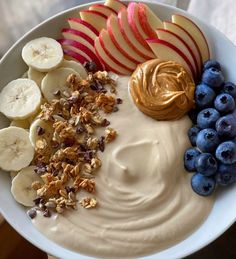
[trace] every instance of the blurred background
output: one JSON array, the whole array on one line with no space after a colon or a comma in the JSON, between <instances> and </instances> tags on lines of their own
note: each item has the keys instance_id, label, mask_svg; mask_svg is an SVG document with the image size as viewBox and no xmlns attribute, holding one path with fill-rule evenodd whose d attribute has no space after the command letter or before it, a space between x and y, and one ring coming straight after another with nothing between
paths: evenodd
<instances>
[{"instance_id":1,"label":"blurred background","mask_svg":"<svg viewBox=\"0 0 236 259\"><path fill-rule=\"evenodd\" d=\"M12 44L33 27L49 17L61 11L84 3L93 2L84 0L33 0L0 0L0 57L9 49ZM236 0L177 0L148 0L150 1L159 2L179 7L193 14L203 20L213 25L221 31L232 41L236 44L236 17L235 13L236 9ZM49 258L46 254L29 243L16 233L0 215L0 259L27 259L31 258L38 259ZM229 230L214 242L194 255L188 257L188 259L236 259L236 225L234 224Z\"/></svg>"}]
</instances>

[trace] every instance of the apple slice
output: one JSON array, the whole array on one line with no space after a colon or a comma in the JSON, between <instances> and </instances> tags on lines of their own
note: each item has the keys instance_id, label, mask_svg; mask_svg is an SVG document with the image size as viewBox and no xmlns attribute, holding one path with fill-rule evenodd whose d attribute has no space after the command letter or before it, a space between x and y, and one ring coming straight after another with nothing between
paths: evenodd
<instances>
[{"instance_id":1,"label":"apple slice","mask_svg":"<svg viewBox=\"0 0 236 259\"><path fill-rule=\"evenodd\" d=\"M90 61L83 56L70 50L66 49L64 49L63 52L64 52L64 56L66 59L70 59L78 61L83 65L84 64L87 62L88 62Z\"/></svg>"},{"instance_id":2,"label":"apple slice","mask_svg":"<svg viewBox=\"0 0 236 259\"><path fill-rule=\"evenodd\" d=\"M161 29L157 29L156 31L158 39L166 41L173 45L183 52L187 57L191 63L196 75L198 75L201 73L199 72L197 62L191 50L187 44L177 35L167 30Z\"/></svg>"},{"instance_id":3,"label":"apple slice","mask_svg":"<svg viewBox=\"0 0 236 259\"><path fill-rule=\"evenodd\" d=\"M148 37L148 36L143 30L140 23L138 13L138 8L139 8L137 3L133 2L130 2L127 9L128 18L128 22L132 30L133 31L136 38L146 49L150 50L150 49L146 41L145 41Z\"/></svg>"},{"instance_id":4,"label":"apple slice","mask_svg":"<svg viewBox=\"0 0 236 259\"><path fill-rule=\"evenodd\" d=\"M182 15L176 14L177 15L172 15L172 22L177 24L189 32L189 33L193 38L197 44L201 53L202 59L203 63L204 62L210 58L210 53L208 44L206 39L203 33L197 25L193 21L186 17Z\"/></svg>"},{"instance_id":5,"label":"apple slice","mask_svg":"<svg viewBox=\"0 0 236 259\"><path fill-rule=\"evenodd\" d=\"M115 10L108 6L106 6L102 4L94 4L90 6L89 9L90 10L96 11L101 13L108 17L109 17L109 15L113 14L117 15L117 12Z\"/></svg>"},{"instance_id":6,"label":"apple slice","mask_svg":"<svg viewBox=\"0 0 236 259\"><path fill-rule=\"evenodd\" d=\"M94 46L94 40L84 33L73 29L64 28L63 30L62 28L62 34L65 39L68 39L76 41L86 46L92 51L95 53Z\"/></svg>"},{"instance_id":7,"label":"apple slice","mask_svg":"<svg viewBox=\"0 0 236 259\"><path fill-rule=\"evenodd\" d=\"M197 61L198 66L198 70L201 71L202 67L202 59L200 51L195 41L192 37L188 32L178 25L170 22L163 22L164 28L167 30L172 32L177 35L185 41L186 43L191 49Z\"/></svg>"},{"instance_id":8,"label":"apple slice","mask_svg":"<svg viewBox=\"0 0 236 259\"><path fill-rule=\"evenodd\" d=\"M94 40L99 34L99 33L92 25L81 19L77 18L69 18L68 21L69 24L71 29L73 29L85 33L83 34L87 34L90 38Z\"/></svg>"},{"instance_id":9,"label":"apple slice","mask_svg":"<svg viewBox=\"0 0 236 259\"><path fill-rule=\"evenodd\" d=\"M137 64L146 61L146 59L145 59L138 54L127 42L124 38L120 30L119 25L118 17L114 15L110 15L107 21L107 29L111 39L114 44L119 51L127 58L133 62Z\"/></svg>"},{"instance_id":10,"label":"apple slice","mask_svg":"<svg viewBox=\"0 0 236 259\"><path fill-rule=\"evenodd\" d=\"M99 33L103 28L106 28L106 22L108 17L105 15L97 11L89 10L81 10L80 13L81 19L92 25Z\"/></svg>"},{"instance_id":11,"label":"apple slice","mask_svg":"<svg viewBox=\"0 0 236 259\"><path fill-rule=\"evenodd\" d=\"M155 54L159 59L168 60L166 61L171 60L178 62L176 63L182 64L185 68L193 77L193 78L197 78L195 76L194 70L191 64L191 63L183 52L173 45L168 42L158 39L147 39L147 41L149 45Z\"/></svg>"},{"instance_id":12,"label":"apple slice","mask_svg":"<svg viewBox=\"0 0 236 259\"><path fill-rule=\"evenodd\" d=\"M120 1L118 0L106 0L104 5L109 7L116 11L118 13L122 8L126 8L126 5Z\"/></svg>"},{"instance_id":13,"label":"apple slice","mask_svg":"<svg viewBox=\"0 0 236 259\"><path fill-rule=\"evenodd\" d=\"M111 59L110 58L103 49L100 43L99 38L100 37L97 37L94 42L95 50L98 57L101 63L105 66L107 70L111 71L117 74L124 75L130 75L131 73L130 71L122 67L116 63Z\"/></svg>"},{"instance_id":14,"label":"apple slice","mask_svg":"<svg viewBox=\"0 0 236 259\"><path fill-rule=\"evenodd\" d=\"M100 33L99 36L99 40L101 45L103 49L106 53L114 62L128 70L132 71L130 72L134 71L137 65L137 63L135 63L125 57L116 47L113 43L111 39L107 30L103 29Z\"/></svg>"},{"instance_id":15,"label":"apple slice","mask_svg":"<svg viewBox=\"0 0 236 259\"><path fill-rule=\"evenodd\" d=\"M58 41L62 46L63 49L72 50L72 51L81 55L85 57L87 60L95 62L99 71L100 70L102 69L102 66L99 60L94 52L92 51L86 46L80 43L73 40L63 39L58 40Z\"/></svg>"},{"instance_id":16,"label":"apple slice","mask_svg":"<svg viewBox=\"0 0 236 259\"><path fill-rule=\"evenodd\" d=\"M141 26L143 30L149 38L154 38L156 37L156 33L155 30L161 28L163 28L163 24L161 20L157 17L147 5L142 3L139 3L138 6L138 16Z\"/></svg>"},{"instance_id":17,"label":"apple slice","mask_svg":"<svg viewBox=\"0 0 236 259\"><path fill-rule=\"evenodd\" d=\"M155 56L149 47L149 51L145 48L143 46L136 38L128 22L128 19L127 10L124 8L120 10L118 14L119 27L122 34L127 43L133 48L135 52L136 52L141 56L147 60L150 59L154 58Z\"/></svg>"}]
</instances>

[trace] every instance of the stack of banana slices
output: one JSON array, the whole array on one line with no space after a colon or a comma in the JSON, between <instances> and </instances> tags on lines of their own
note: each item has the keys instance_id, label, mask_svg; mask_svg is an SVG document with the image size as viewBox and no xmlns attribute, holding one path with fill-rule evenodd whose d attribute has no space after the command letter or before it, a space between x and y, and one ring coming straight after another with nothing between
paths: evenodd
<instances>
[{"instance_id":1,"label":"stack of banana slices","mask_svg":"<svg viewBox=\"0 0 236 259\"><path fill-rule=\"evenodd\" d=\"M44 128L49 136L52 129L49 125L37 117L40 111L40 106L45 102L50 102L56 98L55 93L59 91L63 92L66 88L66 79L71 74L75 74L82 79L87 79L87 73L83 66L76 61L63 59L63 51L60 44L54 39L45 37L41 37L28 42L24 47L22 51L22 57L24 61L29 67L28 71L21 78L13 80L3 87L0 93L0 112L11 120L10 126L0 130L0 165L1 169L11 172L12 182L11 192L16 201L26 206L34 206L33 201L36 197L36 192L31 188L31 184L35 181L41 181L41 179L34 171L35 167L30 165L34 157L34 146L38 136L37 131L38 126Z\"/></svg>"}]
</instances>

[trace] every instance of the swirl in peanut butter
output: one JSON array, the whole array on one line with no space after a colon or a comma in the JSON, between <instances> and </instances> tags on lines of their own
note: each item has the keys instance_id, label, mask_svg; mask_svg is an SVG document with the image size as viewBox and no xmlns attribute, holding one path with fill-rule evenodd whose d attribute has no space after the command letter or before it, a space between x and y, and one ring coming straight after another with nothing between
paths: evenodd
<instances>
[{"instance_id":1,"label":"swirl in peanut butter","mask_svg":"<svg viewBox=\"0 0 236 259\"><path fill-rule=\"evenodd\" d=\"M141 112L157 120L175 120L179 119L187 113L190 109L194 107L194 95L195 85L193 80L183 66L173 61L163 61L159 59L155 59L146 62L138 66L131 77L129 82L130 90L133 100Z\"/></svg>"}]
</instances>

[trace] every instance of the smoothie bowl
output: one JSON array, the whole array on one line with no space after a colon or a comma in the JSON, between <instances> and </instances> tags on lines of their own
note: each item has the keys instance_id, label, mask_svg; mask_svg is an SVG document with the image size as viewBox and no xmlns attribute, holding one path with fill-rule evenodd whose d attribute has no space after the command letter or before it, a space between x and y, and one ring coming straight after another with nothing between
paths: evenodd
<instances>
[{"instance_id":1,"label":"smoothie bowl","mask_svg":"<svg viewBox=\"0 0 236 259\"><path fill-rule=\"evenodd\" d=\"M53 17L32 30L16 43L2 59L0 65L0 98L1 122L0 139L0 165L2 169L0 185L0 210L8 222L25 238L41 249L60 258L86 258L90 257L109 258L179 258L189 255L208 244L224 232L235 221L236 209L234 198L236 194L235 154L234 133L235 85L236 49L231 42L215 29L180 10L160 4L132 2L128 4L114 0L108 0L104 3L92 3L71 9Z\"/></svg>"}]
</instances>

